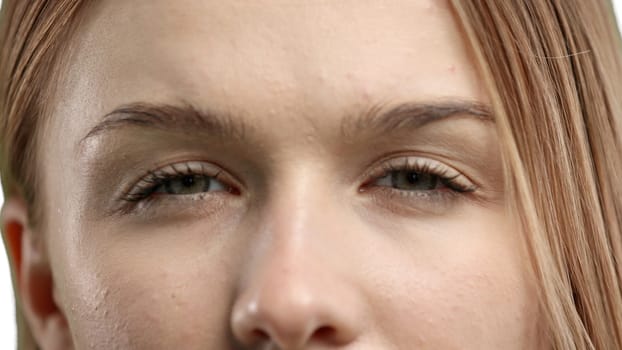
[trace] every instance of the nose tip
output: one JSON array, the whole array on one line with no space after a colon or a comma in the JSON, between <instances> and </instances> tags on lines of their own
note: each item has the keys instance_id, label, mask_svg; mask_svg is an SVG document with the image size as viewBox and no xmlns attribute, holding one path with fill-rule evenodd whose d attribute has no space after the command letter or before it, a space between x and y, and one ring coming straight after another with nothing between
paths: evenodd
<instances>
[{"instance_id":1,"label":"nose tip","mask_svg":"<svg viewBox=\"0 0 622 350\"><path fill-rule=\"evenodd\" d=\"M231 318L233 333L238 340L246 346L255 346L260 344L271 345L283 350L301 349L312 343L335 347L350 343L355 337L354 330L346 320L338 316L338 310L332 309L322 300L302 291L291 291L285 296L282 289L279 291L273 291L240 298L236 304Z\"/></svg>"}]
</instances>

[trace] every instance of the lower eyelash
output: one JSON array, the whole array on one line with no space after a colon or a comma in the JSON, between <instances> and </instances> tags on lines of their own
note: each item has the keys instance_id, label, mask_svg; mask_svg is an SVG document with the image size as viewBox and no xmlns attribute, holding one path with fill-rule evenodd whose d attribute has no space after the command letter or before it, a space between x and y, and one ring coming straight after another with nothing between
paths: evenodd
<instances>
[{"instance_id":1,"label":"lower eyelash","mask_svg":"<svg viewBox=\"0 0 622 350\"><path fill-rule=\"evenodd\" d=\"M395 199L400 199L421 201L434 202L457 199L461 193L453 190L449 190L445 191L441 190L425 191L408 191L385 187L374 188L375 193L381 192L390 198Z\"/></svg>"}]
</instances>

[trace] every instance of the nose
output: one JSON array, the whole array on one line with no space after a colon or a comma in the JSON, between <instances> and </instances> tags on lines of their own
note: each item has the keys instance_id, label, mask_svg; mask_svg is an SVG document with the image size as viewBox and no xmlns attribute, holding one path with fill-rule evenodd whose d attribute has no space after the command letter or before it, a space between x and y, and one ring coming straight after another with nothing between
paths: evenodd
<instances>
[{"instance_id":1,"label":"nose","mask_svg":"<svg viewBox=\"0 0 622 350\"><path fill-rule=\"evenodd\" d=\"M231 315L231 326L234 336L243 346L285 350L302 349L317 346L326 349L341 348L354 342L361 330L360 322L364 319L360 314L361 308L357 302L356 289L345 279L347 263L339 252L343 244L335 243L334 220L327 219L326 211L322 210L323 218L317 218L312 214L319 208L307 197L303 205L292 205L291 201L280 208L274 208L265 216L270 218L260 231L260 243L255 245L254 253L247 262L243 280L240 284Z\"/></svg>"},{"instance_id":2,"label":"nose","mask_svg":"<svg viewBox=\"0 0 622 350\"><path fill-rule=\"evenodd\" d=\"M324 348L337 348L350 344L357 336L351 320L343 315L344 309L340 310L336 304L325 303L325 299L330 299L330 295L318 297L288 285L270 287L258 293L249 294L236 304L232 317L232 326L235 337L245 346L251 347L259 345L272 346L276 349L288 350L303 349L311 345L320 346Z\"/></svg>"}]
</instances>

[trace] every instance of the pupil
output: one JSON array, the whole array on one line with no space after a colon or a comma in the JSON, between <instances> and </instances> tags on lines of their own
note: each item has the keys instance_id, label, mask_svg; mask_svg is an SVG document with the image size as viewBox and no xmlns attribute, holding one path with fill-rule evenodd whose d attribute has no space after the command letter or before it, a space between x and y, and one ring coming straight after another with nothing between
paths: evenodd
<instances>
[{"instance_id":1,"label":"pupil","mask_svg":"<svg viewBox=\"0 0 622 350\"><path fill-rule=\"evenodd\" d=\"M194 176L186 176L182 178L182 185L185 187L190 187L194 186L195 182L195 180Z\"/></svg>"},{"instance_id":2,"label":"pupil","mask_svg":"<svg viewBox=\"0 0 622 350\"><path fill-rule=\"evenodd\" d=\"M406 174L406 181L410 184L415 184L420 181L420 176L418 173L414 172L410 172Z\"/></svg>"}]
</instances>

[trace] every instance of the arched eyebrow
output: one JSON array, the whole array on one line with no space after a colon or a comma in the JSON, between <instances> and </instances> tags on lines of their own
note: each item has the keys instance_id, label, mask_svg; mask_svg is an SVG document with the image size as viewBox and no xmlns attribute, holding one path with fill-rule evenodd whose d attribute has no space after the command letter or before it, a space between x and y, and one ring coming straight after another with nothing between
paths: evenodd
<instances>
[{"instance_id":1,"label":"arched eyebrow","mask_svg":"<svg viewBox=\"0 0 622 350\"><path fill-rule=\"evenodd\" d=\"M224 138L244 140L249 125L243 122L243 118L235 118L226 113L198 109L189 103L180 105L137 102L119 107L102 117L100 122L88 132L81 142L82 143L91 137L123 127L133 127L168 130L175 132L195 133L199 131Z\"/></svg>"},{"instance_id":2,"label":"arched eyebrow","mask_svg":"<svg viewBox=\"0 0 622 350\"><path fill-rule=\"evenodd\" d=\"M341 124L341 136L345 138L354 138L364 134L373 134L377 135L388 134L400 131L407 131L420 128L427 124L458 116L472 117L484 121L494 121L491 107L478 101L458 100L435 102L408 102L390 106L383 104L376 104L371 106L366 113L348 116L344 118Z\"/></svg>"},{"instance_id":3,"label":"arched eyebrow","mask_svg":"<svg viewBox=\"0 0 622 350\"><path fill-rule=\"evenodd\" d=\"M81 144L91 137L123 127L134 127L164 130L191 134L201 132L219 138L247 143L249 131L253 129L242 117L198 108L190 104L175 105L169 104L158 104L138 102L122 106L105 115L97 125L91 129L81 141ZM437 102L408 102L391 106L384 104L375 104L362 113L345 116L342 121L340 131L341 137L348 139L371 133L380 135L400 131L417 129L427 124L452 117L461 116L473 117L486 121L493 121L491 109L488 105L474 101L453 100Z\"/></svg>"}]
</instances>

